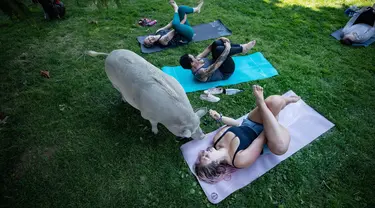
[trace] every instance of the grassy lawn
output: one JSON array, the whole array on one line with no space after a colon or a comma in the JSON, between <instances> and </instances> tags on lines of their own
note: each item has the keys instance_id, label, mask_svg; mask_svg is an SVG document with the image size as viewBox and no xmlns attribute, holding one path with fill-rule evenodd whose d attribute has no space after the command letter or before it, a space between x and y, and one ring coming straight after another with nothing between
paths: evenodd
<instances>
[{"instance_id":1,"label":"grassy lawn","mask_svg":"<svg viewBox=\"0 0 375 208\"><path fill-rule=\"evenodd\" d=\"M0 16L0 110L10 117L5 125L0 124L0 173L1 207L142 207L147 206L170 207L211 207L195 178L188 169L178 148L184 143L176 140L174 136L160 125L158 136L153 135L148 121L142 119L139 112L127 104L123 104L117 91L113 88L104 71L104 58L93 58L82 55L85 50L108 52L114 49L125 48L141 54L136 40L137 36L153 32L171 20L172 10L166 0L121 0L122 7L118 9L112 1L107 9L99 9L89 0L84 1L64 0L68 13L64 20L47 22L43 20L40 8L30 5L32 16L28 21L11 22L4 16ZM375 207L375 160L375 121L375 47L357 48L343 46L328 34L344 25L348 19L343 12L350 5L372 5L372 1L346 0L230 0L226 1L206 0L201 13L189 16L189 20L193 25L220 19L233 31L231 42L243 43L253 39L258 40L254 51L260 51L275 67L281 75L269 79L232 86L247 89L246 93L230 96L221 96L222 100L214 104L199 100L200 92L187 94L194 108L206 106L236 118L244 114L255 106L254 98L249 91L254 83L264 86L266 95L281 94L291 89L299 95L312 107L336 125L333 129L288 159L248 186L236 192L220 203L219 207ZM210 40L156 53L142 56L158 67L165 65L178 65L179 56L187 52L196 54L209 44ZM140 17L148 17L159 20L156 27L142 28L135 25ZM206 116L202 128L208 133L219 126ZM40 70L49 70L51 78L47 79L40 76ZM184 0L176 3L195 6L196 1ZM90 24L90 20L96 20L99 24Z\"/></svg>"}]
</instances>

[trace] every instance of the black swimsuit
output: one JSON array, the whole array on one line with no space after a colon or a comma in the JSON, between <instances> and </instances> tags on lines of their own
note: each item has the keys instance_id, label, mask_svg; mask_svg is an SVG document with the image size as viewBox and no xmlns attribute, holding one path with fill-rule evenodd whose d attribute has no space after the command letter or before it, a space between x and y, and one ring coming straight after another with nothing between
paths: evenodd
<instances>
[{"instance_id":1,"label":"black swimsuit","mask_svg":"<svg viewBox=\"0 0 375 208\"><path fill-rule=\"evenodd\" d=\"M240 143L238 147L233 156L232 163L233 167L235 167L234 162L236 155L239 151L243 150L250 146L253 141L259 136L253 129L247 126L233 126L226 130L218 139L214 144L214 148L216 149L216 145L228 131L229 131L235 134L234 138L237 137L239 138ZM263 149L261 153L262 155L263 153Z\"/></svg>"}]
</instances>

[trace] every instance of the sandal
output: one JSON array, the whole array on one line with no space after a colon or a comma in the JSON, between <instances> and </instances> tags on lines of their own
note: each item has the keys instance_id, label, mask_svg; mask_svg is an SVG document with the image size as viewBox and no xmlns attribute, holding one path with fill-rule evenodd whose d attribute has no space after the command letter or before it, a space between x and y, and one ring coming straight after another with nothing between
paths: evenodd
<instances>
[{"instance_id":1,"label":"sandal","mask_svg":"<svg viewBox=\"0 0 375 208\"><path fill-rule=\"evenodd\" d=\"M138 22L139 25L144 27L147 26L152 26L156 24L157 22L157 20L153 20L146 18L141 18Z\"/></svg>"}]
</instances>

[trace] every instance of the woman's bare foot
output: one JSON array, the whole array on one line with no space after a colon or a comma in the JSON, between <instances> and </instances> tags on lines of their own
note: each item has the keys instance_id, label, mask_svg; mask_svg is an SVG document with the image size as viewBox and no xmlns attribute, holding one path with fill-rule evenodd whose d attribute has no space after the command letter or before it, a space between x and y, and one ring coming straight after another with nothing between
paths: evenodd
<instances>
[{"instance_id":1,"label":"woman's bare foot","mask_svg":"<svg viewBox=\"0 0 375 208\"><path fill-rule=\"evenodd\" d=\"M170 0L169 2L174 9L175 12L178 12L178 6L174 0Z\"/></svg>"},{"instance_id":2,"label":"woman's bare foot","mask_svg":"<svg viewBox=\"0 0 375 208\"><path fill-rule=\"evenodd\" d=\"M203 0L201 1L200 2L197 7L194 8L194 12L196 13L200 13L201 8L203 5L204 1Z\"/></svg>"},{"instance_id":3,"label":"woman's bare foot","mask_svg":"<svg viewBox=\"0 0 375 208\"><path fill-rule=\"evenodd\" d=\"M243 44L241 45L243 49L242 52L244 54L245 54L249 51L255 46L256 42L256 40L253 40L246 44Z\"/></svg>"},{"instance_id":4,"label":"woman's bare foot","mask_svg":"<svg viewBox=\"0 0 375 208\"><path fill-rule=\"evenodd\" d=\"M260 107L264 105L266 105L264 100L263 89L261 86L257 85L253 85L253 93L256 99L256 104L259 108Z\"/></svg>"},{"instance_id":5,"label":"woman's bare foot","mask_svg":"<svg viewBox=\"0 0 375 208\"><path fill-rule=\"evenodd\" d=\"M291 96L289 97L285 97L286 105L287 105L291 103L295 103L299 101L301 99L300 96Z\"/></svg>"}]
</instances>

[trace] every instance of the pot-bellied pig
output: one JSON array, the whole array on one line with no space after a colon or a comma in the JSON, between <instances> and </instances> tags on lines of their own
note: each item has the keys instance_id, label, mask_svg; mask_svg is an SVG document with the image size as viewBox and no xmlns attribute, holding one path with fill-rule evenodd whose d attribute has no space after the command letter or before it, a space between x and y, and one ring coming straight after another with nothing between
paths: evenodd
<instances>
[{"instance_id":1,"label":"pot-bellied pig","mask_svg":"<svg viewBox=\"0 0 375 208\"><path fill-rule=\"evenodd\" d=\"M204 110L194 111L185 92L179 82L174 78L166 74L134 52L127 50L121 49L112 51L110 54L100 53L89 51L88 54L92 56L101 55L108 55L105 61L105 70L109 79L117 90L121 93L123 100L127 102L140 111L143 118L150 121L152 128L152 132L158 134L157 124L161 122L170 132L179 137L198 139L203 139L205 135L200 127L200 118L205 114Z\"/></svg>"}]
</instances>

